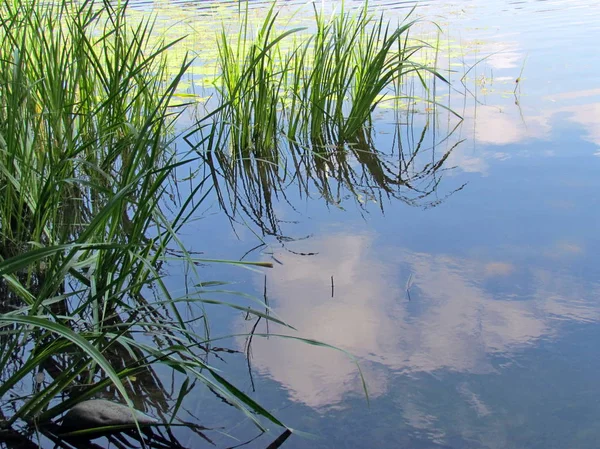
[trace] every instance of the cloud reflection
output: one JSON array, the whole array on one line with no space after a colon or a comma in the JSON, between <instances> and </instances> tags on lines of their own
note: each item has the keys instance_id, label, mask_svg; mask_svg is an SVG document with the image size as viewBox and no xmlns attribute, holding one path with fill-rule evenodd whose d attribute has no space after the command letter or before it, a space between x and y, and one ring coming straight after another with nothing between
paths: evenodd
<instances>
[{"instance_id":1,"label":"cloud reflection","mask_svg":"<svg viewBox=\"0 0 600 449\"><path fill-rule=\"evenodd\" d=\"M312 242L320 250L317 256L300 258L284 251L275 257L283 263L269 278L269 297L276 312L298 329L301 336L318 340L346 349L359 358L368 381L370 396L375 397L386 392L386 371L413 373L446 370L474 373L496 372L494 355L508 355L543 338L555 336L559 320L596 321L600 317L599 310L587 298L600 290L596 287L578 288L577 280L543 269L517 267L505 261L481 261L381 247L370 233L357 234L337 233ZM261 374L269 376L284 386L292 399L316 408L338 404L348 393L361 394L361 387L355 366L344 354L292 341L273 338L268 340L254 339L252 348L253 365ZM331 276L334 276L335 296L331 298ZM405 290L409 286L410 300Z\"/></svg>"},{"instance_id":2,"label":"cloud reflection","mask_svg":"<svg viewBox=\"0 0 600 449\"><path fill-rule=\"evenodd\" d=\"M547 139L551 137L553 120L556 116L563 115L569 121L583 128L585 132L584 138L590 142L600 145L600 89L582 90L559 93L545 97L533 108L527 106L527 99L523 100L524 105L522 109L505 104L487 105L480 105L472 116L467 118L475 123L475 137L478 142L495 145L503 145L517 143L529 138L540 139Z\"/></svg>"},{"instance_id":3,"label":"cloud reflection","mask_svg":"<svg viewBox=\"0 0 600 449\"><path fill-rule=\"evenodd\" d=\"M467 173L477 172L487 176L490 166L496 162L519 156L531 156L531 151L513 148L498 151L498 147L507 147L518 143L522 144L531 141L550 141L557 131L556 126L563 126L567 123L582 130L582 140L589 142L600 148L600 102L583 103L587 101L598 99L600 94L597 90L569 92L546 98L536 109L508 104L479 105L474 113L465 115L464 129L473 129L473 146L461 145L449 156L449 163L457 166ZM541 151L535 156L556 156L552 151ZM600 155L600 151L591 150L590 155ZM566 151L563 155L570 155Z\"/></svg>"}]
</instances>

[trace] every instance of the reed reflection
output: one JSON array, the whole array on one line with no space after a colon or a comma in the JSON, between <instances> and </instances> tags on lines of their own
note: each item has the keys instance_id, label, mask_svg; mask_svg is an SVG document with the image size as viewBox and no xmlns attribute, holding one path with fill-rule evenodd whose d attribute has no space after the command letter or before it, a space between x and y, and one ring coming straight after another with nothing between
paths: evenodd
<instances>
[{"instance_id":1,"label":"reed reflection","mask_svg":"<svg viewBox=\"0 0 600 449\"><path fill-rule=\"evenodd\" d=\"M372 128L363 128L352 140L339 141L334 133L325 133L322 140L307 142L280 141L273 151L262 153L255 148L241 155L221 150L224 140L216 142L201 154L209 169L221 208L235 221L238 213L251 220L266 235L281 235L280 218L275 210L283 203L295 210L303 200L321 198L328 207L344 208L349 203L357 205L359 209L366 210L371 206L383 211L387 201L399 201L415 207L434 207L458 190L464 188L462 184L450 186L442 193L438 190L445 171L451 169L447 164L448 159L462 141L452 140L458 125L440 142L431 144L436 125L434 120L425 119L421 124L396 125L391 135L375 136Z\"/></svg>"}]
</instances>

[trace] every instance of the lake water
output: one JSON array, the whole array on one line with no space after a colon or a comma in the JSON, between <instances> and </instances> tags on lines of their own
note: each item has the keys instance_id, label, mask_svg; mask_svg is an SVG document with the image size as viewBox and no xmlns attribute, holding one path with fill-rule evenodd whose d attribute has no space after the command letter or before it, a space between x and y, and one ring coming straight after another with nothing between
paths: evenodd
<instances>
[{"instance_id":1,"label":"lake water","mask_svg":"<svg viewBox=\"0 0 600 449\"><path fill-rule=\"evenodd\" d=\"M421 111L399 128L404 149L414 145L422 134L433 161L456 144L439 172L422 178L423 189L434 186L424 199L409 189L388 197L365 187L358 173L359 195L352 194L346 186L329 202L314 184L304 193L293 182L273 206L277 235L262 236L265 243L244 258L274 262L274 269L259 272L219 266L203 268L206 278L233 281L231 288L262 298L265 292L273 312L298 330L294 332L253 320L219 307L208 309L213 322L213 336L249 333L282 333L320 341L344 349L357 358L370 394L367 402L356 364L343 352L282 338L254 336L250 346L250 364L243 354L232 354L214 362L232 381L289 426L307 434L292 435L282 446L288 448L596 448L600 439L600 360L597 343L600 339L600 97L598 40L600 36L600 1L490 1L420 2L415 15L439 23L451 52L452 78L457 90L445 90L445 96L464 118L448 139L444 138L458 123L448 114L427 115ZM237 218L250 224L231 226L215 202L182 236L188 246L215 258L239 259L259 244L260 228L241 212ZM257 428L201 387L185 401L189 419L221 431L208 433L218 447L232 447L258 436ZM179 2L155 4L161 20L204 29L198 43L208 38L208 29L218 29L211 7L234 14L237 2ZM397 146L396 126L390 108L376 112L375 139L379 149ZM415 3L399 1L370 1L372 9L385 9L386 18L402 17ZM266 447L283 430L274 429L243 447ZM244 351L246 337L223 339L223 346ZM193 448L202 443L192 434L182 434L181 442ZM286 9L296 8L306 2L281 2ZM251 2L256 11L267 6L262 2ZM139 3L140 10L154 7L152 3ZM340 2L323 2L327 8ZM173 286L182 280L174 274Z\"/></svg>"}]
</instances>

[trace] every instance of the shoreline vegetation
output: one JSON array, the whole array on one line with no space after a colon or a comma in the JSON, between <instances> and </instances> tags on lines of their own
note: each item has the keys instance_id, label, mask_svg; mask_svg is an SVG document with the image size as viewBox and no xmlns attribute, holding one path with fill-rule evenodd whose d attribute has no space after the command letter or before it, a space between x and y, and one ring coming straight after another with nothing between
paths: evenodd
<instances>
[{"instance_id":1,"label":"shoreline vegetation","mask_svg":"<svg viewBox=\"0 0 600 449\"><path fill-rule=\"evenodd\" d=\"M407 35L414 21L394 27L363 9L327 17L314 9L315 31L278 28L276 3L255 31L241 5L239 35L217 34L219 76L215 82L213 109L198 117L193 127L182 133L176 124L187 105L174 105L178 87L195 61L186 55L174 73L168 54L178 41L156 41L153 18L130 21L127 2L60 0L56 2L2 0L0 7L0 427L0 439L71 447L56 425L64 413L76 404L91 398L109 399L157 416L164 425L150 437L136 424L128 436L150 446L160 437L173 447L179 447L170 427L184 425L210 443L209 429L182 422L176 417L186 397L202 385L263 430L273 424L282 428L281 444L292 430L231 382L210 363L223 349L214 344L225 337L210 335L210 319L203 305L215 303L292 329L260 300L237 294L230 302L209 298L221 281L203 282L197 266L206 262L268 267L270 263L209 260L188 251L177 235L211 194L216 196L225 214L234 220L237 213L244 213L268 235L279 231L272 204L292 181L308 191L309 183L330 204L340 203L339 188L349 190L355 198L388 196L416 205L435 191L445 162L454 146L417 170L418 152L424 152L422 137L395 166L373 146L373 112L386 93L398 102L410 99L402 90L407 76L417 80L427 92L432 80L447 81L436 69L412 61L426 44L412 44ZM177 265L192 278L184 295L168 289L165 266ZM177 187L179 169L196 173L185 196ZM102 428L107 438L124 429ZM190 144L186 151L175 150L176 141ZM174 375L171 389L163 383Z\"/></svg>"}]
</instances>

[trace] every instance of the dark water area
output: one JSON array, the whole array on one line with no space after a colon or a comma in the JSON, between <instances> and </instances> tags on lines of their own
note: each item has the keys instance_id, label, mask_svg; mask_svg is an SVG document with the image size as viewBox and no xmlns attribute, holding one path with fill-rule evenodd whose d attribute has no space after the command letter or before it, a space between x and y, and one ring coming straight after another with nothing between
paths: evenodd
<instances>
[{"instance_id":1,"label":"dark water area","mask_svg":"<svg viewBox=\"0 0 600 449\"><path fill-rule=\"evenodd\" d=\"M285 442L285 448L588 448L599 447L600 396L598 343L600 335L600 203L600 95L597 42L600 37L600 1L434 1L418 3L416 15L439 24L454 48L447 62L456 71L451 78L459 85L463 74L468 93L452 91L445 97L465 119L458 125L449 113L416 114L400 127L405 150L423 135L430 155L453 148L440 172L427 178L436 188L423 200L405 201L365 189L358 196L345 189L333 202L313 185L305 192L292 183L272 206L278 227L276 235L265 235L242 213L233 227L216 201L181 237L190 248L215 258L272 261L274 268L260 272L220 266L202 268L207 278L234 282L227 288L267 299L274 313L298 331L248 319L244 314L209 306L213 335L283 334L320 341L345 350L356 358L366 382L369 397L367 401L357 366L344 352L274 336L254 336L249 347L250 359L239 353L215 362L232 381L293 429L300 431ZM256 428L206 390L187 397L185 408L200 424L223 430L210 435L217 447L232 447L258 435ZM378 150L398 145L392 110L377 111L373 136ZM237 2L199 2L169 1L183 15L224 7L236 10ZM371 1L371 8L385 10L386 17L403 17L415 2ZM243 447L266 447L283 430L274 429ZM247 351L247 337L237 336L222 341L236 350ZM135 2L136 8L163 11L163 3ZM183 435L180 442L194 448L201 444L194 435ZM180 286L184 279L174 272L170 284ZM266 8L267 2L251 2L252 8ZM292 1L281 4L295 7L306 3ZM340 2L323 2L329 8Z\"/></svg>"}]
</instances>

